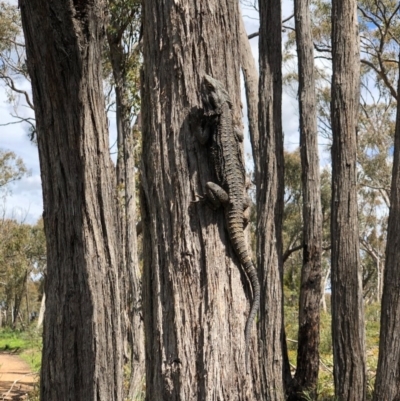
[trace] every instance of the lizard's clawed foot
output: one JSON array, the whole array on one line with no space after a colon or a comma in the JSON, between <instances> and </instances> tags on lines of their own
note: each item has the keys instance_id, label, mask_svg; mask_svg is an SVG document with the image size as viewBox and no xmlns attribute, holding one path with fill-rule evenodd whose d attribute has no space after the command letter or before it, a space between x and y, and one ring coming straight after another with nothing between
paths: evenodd
<instances>
[{"instance_id":1,"label":"lizard's clawed foot","mask_svg":"<svg viewBox=\"0 0 400 401\"><path fill-rule=\"evenodd\" d=\"M203 202L207 199L203 198L205 197L200 195L196 193L194 194L195 198L199 198L200 199L193 200L189 203L194 203Z\"/></svg>"}]
</instances>

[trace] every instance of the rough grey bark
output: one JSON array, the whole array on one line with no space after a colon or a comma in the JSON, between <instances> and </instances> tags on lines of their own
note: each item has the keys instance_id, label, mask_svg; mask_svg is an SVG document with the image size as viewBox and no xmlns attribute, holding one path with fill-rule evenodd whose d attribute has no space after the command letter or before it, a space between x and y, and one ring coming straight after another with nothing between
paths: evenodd
<instances>
[{"instance_id":1,"label":"rough grey bark","mask_svg":"<svg viewBox=\"0 0 400 401\"><path fill-rule=\"evenodd\" d=\"M391 188L390 209L388 224L387 242L384 275L384 284L382 300L380 337L379 350L379 355L374 395L373 401L379 401L383 400L394 401L400 400L400 294L399 290L400 282L400 239L399 235L400 229L400 101L397 102L397 113L395 133L394 156ZM398 87L398 94L400 94L400 78L399 76Z\"/></svg>"},{"instance_id":2,"label":"rough grey bark","mask_svg":"<svg viewBox=\"0 0 400 401\"><path fill-rule=\"evenodd\" d=\"M130 341L131 351L131 375L128 393L129 399L137 399L143 392L145 377L145 360L144 337L143 307L142 292L142 272L141 274L138 258L137 235L136 224L137 218L136 209L137 205L136 196L135 160L135 133L138 127L138 120L129 134L125 139L124 153L125 163L125 200L126 226L125 236L127 247L125 252L126 264L128 271L131 288L130 298L128 300L131 325ZM140 119L140 115L138 115L136 120Z\"/></svg>"},{"instance_id":3,"label":"rough grey bark","mask_svg":"<svg viewBox=\"0 0 400 401\"><path fill-rule=\"evenodd\" d=\"M44 200L44 219L47 249L46 300L41 378L41 399L48 401L92 400L99 401L122 401L122 359L120 317L120 302L117 272L119 262L117 238L114 168L108 151L108 137L103 94L101 63L105 13L103 1L73 2L38 0L21 0L20 5L27 52L27 64L32 83Z\"/></svg>"},{"instance_id":4,"label":"rough grey bark","mask_svg":"<svg viewBox=\"0 0 400 401\"><path fill-rule=\"evenodd\" d=\"M133 57L133 53L127 53L122 39L124 33L125 25L120 26L117 19L108 33L108 42L115 87L116 105L117 135L118 152L116 170L119 233L121 256L119 279L121 287L121 311L124 345L124 354L130 365L131 374L128 394L131 399L141 393L143 385L145 372L144 359L144 337L142 313L142 302L141 273L139 267L137 252L136 217L136 187L134 151L135 147L134 131L131 126L132 105L129 97L130 73L131 75L129 60ZM138 45L131 51L138 51Z\"/></svg>"},{"instance_id":5,"label":"rough grey bark","mask_svg":"<svg viewBox=\"0 0 400 401\"><path fill-rule=\"evenodd\" d=\"M259 43L260 65L259 97L260 173L256 183L257 187L257 231L258 235L257 252L258 267L261 275L261 301L259 329L260 340L259 345L262 392L268 401L282 401L291 378L285 340L283 320L283 261L282 230L284 178L283 138L281 117L282 97L282 76L281 65L282 61L281 42L281 6L280 2L269 0L260 3L260 39Z\"/></svg>"},{"instance_id":6,"label":"rough grey bark","mask_svg":"<svg viewBox=\"0 0 400 401\"><path fill-rule=\"evenodd\" d=\"M240 43L240 59L241 69L243 74L246 94L247 114L249 126L249 132L253 155L255 170L255 175L257 176L259 169L259 144L258 121L258 86L259 78L255 60L253 56L249 40L246 31L242 15L241 14L239 19L240 27L239 35Z\"/></svg>"},{"instance_id":7,"label":"rough grey bark","mask_svg":"<svg viewBox=\"0 0 400 401\"><path fill-rule=\"evenodd\" d=\"M298 60L300 127L300 146L302 174L303 214L303 236L302 240L303 252L303 264L301 272L301 282L299 304L299 320L297 365L293 383L291 400L302 400L306 390L312 398L316 397L319 366L319 348L321 285L322 220L320 181L320 170L317 138L318 140L314 70L313 41L311 29L310 0L294 0L296 39Z\"/></svg>"},{"instance_id":8,"label":"rough grey bark","mask_svg":"<svg viewBox=\"0 0 400 401\"><path fill-rule=\"evenodd\" d=\"M357 210L356 165L356 130L359 101L360 67L357 11L357 0L344 1L340 0L332 0L332 63L333 69L331 99L331 114L333 139L332 150L332 196L331 237L332 245L331 249L332 321L335 393L337 398L342 401L364 400L366 394L365 367L365 345L361 267L359 257L359 240Z\"/></svg>"},{"instance_id":9,"label":"rough grey bark","mask_svg":"<svg viewBox=\"0 0 400 401\"><path fill-rule=\"evenodd\" d=\"M117 149L116 172L116 196L118 227L117 233L120 252L119 280L121 295L121 326L123 341L123 349L124 361L130 360L128 336L131 332L131 327L130 316L128 312L129 305L128 301L131 291L130 276L126 262L126 252L129 246L126 241L126 229L127 223L125 209L125 180L126 172L124 156L125 150L124 141L125 135L129 135L130 129L130 121L129 108L125 101L124 94L123 81L119 55L114 54L119 50L118 45L111 42L110 38L108 38L110 50L111 62L115 83L116 122L117 130Z\"/></svg>"},{"instance_id":10,"label":"rough grey bark","mask_svg":"<svg viewBox=\"0 0 400 401\"><path fill-rule=\"evenodd\" d=\"M198 195L204 195L207 181L215 182L215 170L206 146L200 144L194 134L197 111L203 107L200 96L201 80L206 73L223 82L231 98L236 120L240 119L239 48L238 2L229 0L211 0L207 2L152 0L145 0L143 14L143 41L144 63L142 98L143 143L142 192L141 196L144 246L143 290L146 350L146 400L262 400L257 387L258 373L257 346L254 329L251 344L251 375L246 375L244 331L251 301L249 284L241 269L229 239L223 210L212 211Z\"/></svg>"}]
</instances>

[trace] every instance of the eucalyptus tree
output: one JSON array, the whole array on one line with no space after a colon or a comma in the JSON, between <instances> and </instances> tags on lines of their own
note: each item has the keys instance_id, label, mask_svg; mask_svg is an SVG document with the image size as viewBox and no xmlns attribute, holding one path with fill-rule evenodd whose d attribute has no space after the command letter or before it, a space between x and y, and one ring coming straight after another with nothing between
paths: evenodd
<instances>
[{"instance_id":1,"label":"eucalyptus tree","mask_svg":"<svg viewBox=\"0 0 400 401\"><path fill-rule=\"evenodd\" d=\"M262 391L267 399L273 401L283 400L291 380L284 330L283 305L283 261L282 226L284 195L284 171L283 138L281 113L282 103L282 37L281 6L280 2L270 0L260 3L260 27L259 50L260 57L259 102L259 173L256 178L257 194L257 231L258 235L257 250L257 261L261 279L262 289L259 330L259 335L262 340L259 344Z\"/></svg>"},{"instance_id":2,"label":"eucalyptus tree","mask_svg":"<svg viewBox=\"0 0 400 401\"><path fill-rule=\"evenodd\" d=\"M109 63L112 75L112 85L115 91L117 136L116 187L121 264L119 274L119 280L121 292L121 311L124 342L124 354L130 365L129 371L131 375L128 393L129 398L138 397L142 391L144 376L144 344L142 310L141 273L139 268L136 229L137 220L136 179L137 162L135 164L135 152L138 146L137 124L132 124L134 118L140 120L139 111L140 104L139 95L140 87L139 72L141 64L140 55L141 2L137 0L108 0L108 10L110 15L107 33L106 59Z\"/></svg>"},{"instance_id":3,"label":"eucalyptus tree","mask_svg":"<svg viewBox=\"0 0 400 401\"><path fill-rule=\"evenodd\" d=\"M337 398L344 401L364 400L366 396L366 378L363 300L359 243L357 207L357 185L356 174L357 152L356 133L360 94L360 75L357 2L353 0L346 2L339 0L332 0L332 66L333 70L331 92L332 148L332 164L331 237L332 247L331 251L332 327L335 392Z\"/></svg>"},{"instance_id":4,"label":"eucalyptus tree","mask_svg":"<svg viewBox=\"0 0 400 401\"><path fill-rule=\"evenodd\" d=\"M398 333L400 329L399 325L400 303L398 288L400 282L399 255L399 235L400 215L399 211L400 203L400 103L398 100L395 134L392 181L391 185L390 202L391 205L389 213L384 276L384 285L383 289L379 351L379 355L374 394L373 400L396 400L400 395L400 371L399 367L400 355L400 350ZM400 76L398 79L397 98L399 98L400 90Z\"/></svg>"},{"instance_id":5,"label":"eucalyptus tree","mask_svg":"<svg viewBox=\"0 0 400 401\"><path fill-rule=\"evenodd\" d=\"M178 400L199 399L203 400L230 399L240 400L263 399L259 386L258 349L254 329L251 344L249 374L246 375L244 329L250 301L248 288L242 289L247 280L243 277L224 226L224 217L221 210L212 211L200 197L204 194L207 182L215 179L207 148L197 141L194 132L203 123L199 114L203 108L200 90L203 77L207 73L222 82L230 96L234 121L240 127L239 32L237 2L226 0L211 0L207 2L152 0L144 0L143 5L143 30L142 135L142 191L141 195L144 251L143 288L146 355L146 397L150 400L174 399Z\"/></svg>"},{"instance_id":6,"label":"eucalyptus tree","mask_svg":"<svg viewBox=\"0 0 400 401\"><path fill-rule=\"evenodd\" d=\"M397 99L396 79L398 71L398 55L400 48L400 3L396 0L381 0L377 1L367 0L358 1L358 5L360 24L360 34L361 62L366 72L371 74L374 78L377 87L386 89L393 98Z\"/></svg>"},{"instance_id":7,"label":"eucalyptus tree","mask_svg":"<svg viewBox=\"0 0 400 401\"><path fill-rule=\"evenodd\" d=\"M2 190L3 191L7 192L11 191L10 184L21 179L29 173L24 163L24 161L13 152L8 150L0 149L0 194Z\"/></svg>"},{"instance_id":8,"label":"eucalyptus tree","mask_svg":"<svg viewBox=\"0 0 400 401\"><path fill-rule=\"evenodd\" d=\"M317 392L319 365L319 336L321 287L322 221L321 195L320 180L320 166L319 162L315 77L310 0L295 0L294 4L295 12L295 25L298 65L300 125L300 144L302 180L303 208L303 233L302 237L303 261L299 302L299 321L297 365L292 388L291 400L302 399L306 391L314 398Z\"/></svg>"},{"instance_id":9,"label":"eucalyptus tree","mask_svg":"<svg viewBox=\"0 0 400 401\"><path fill-rule=\"evenodd\" d=\"M15 329L18 323L22 328L26 328L30 322L30 312L35 311L37 306L36 301L39 295L41 295L37 293L38 279L35 284L32 280L32 275L38 276L43 274L43 270L45 265L45 242L43 232L43 228L38 224L34 226L18 221L16 218L3 216L0 220L0 295L1 313L5 312L5 324Z\"/></svg>"},{"instance_id":10,"label":"eucalyptus tree","mask_svg":"<svg viewBox=\"0 0 400 401\"><path fill-rule=\"evenodd\" d=\"M28 71L31 78L44 199L44 223L47 243L46 314L44 325L43 352L41 376L41 400L74 400L122 401L122 353L120 303L118 276L119 256L118 252L114 170L108 148L108 136L102 82L102 54L106 17L105 2L98 0L87 2L75 2L31 0L19 2L25 39Z\"/></svg>"},{"instance_id":11,"label":"eucalyptus tree","mask_svg":"<svg viewBox=\"0 0 400 401\"><path fill-rule=\"evenodd\" d=\"M23 105L33 110L33 106L30 91L26 89L25 83L30 81L25 61L26 57L24 40L23 39L21 21L18 6L2 1L0 3L0 80L3 84L5 88L7 96L7 100L15 107L11 115L14 119L6 125L22 123L27 124L31 137L35 132L35 123L30 111L21 113L21 109L19 106Z\"/></svg>"}]
</instances>

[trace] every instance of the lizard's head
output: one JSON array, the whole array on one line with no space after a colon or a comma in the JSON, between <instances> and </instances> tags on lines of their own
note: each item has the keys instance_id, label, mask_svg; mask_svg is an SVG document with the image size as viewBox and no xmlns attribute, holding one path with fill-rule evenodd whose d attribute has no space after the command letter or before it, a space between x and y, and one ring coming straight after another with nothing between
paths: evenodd
<instances>
[{"instance_id":1,"label":"lizard's head","mask_svg":"<svg viewBox=\"0 0 400 401\"><path fill-rule=\"evenodd\" d=\"M205 107L209 109L219 109L226 101L230 106L232 106L229 95L221 82L215 79L208 75L205 75L203 79L202 86L202 99Z\"/></svg>"}]
</instances>

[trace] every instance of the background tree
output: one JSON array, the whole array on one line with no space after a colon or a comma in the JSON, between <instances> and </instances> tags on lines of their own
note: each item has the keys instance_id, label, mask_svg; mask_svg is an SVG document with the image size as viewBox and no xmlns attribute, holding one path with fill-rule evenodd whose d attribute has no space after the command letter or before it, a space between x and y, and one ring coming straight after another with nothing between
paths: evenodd
<instances>
[{"instance_id":1,"label":"background tree","mask_svg":"<svg viewBox=\"0 0 400 401\"><path fill-rule=\"evenodd\" d=\"M1 149L0 150L0 195L3 191L3 195L10 191L9 184L21 179L24 176L28 174L26 167L22 159L13 152Z\"/></svg>"},{"instance_id":2,"label":"background tree","mask_svg":"<svg viewBox=\"0 0 400 401\"><path fill-rule=\"evenodd\" d=\"M361 61L367 72L374 76L377 87L384 88L396 99L397 97L396 82L397 70L397 57L400 45L399 37L400 33L400 4L395 0L381 0L377 1L367 0L362 0L358 2L358 7L360 18Z\"/></svg>"},{"instance_id":3,"label":"background tree","mask_svg":"<svg viewBox=\"0 0 400 401\"><path fill-rule=\"evenodd\" d=\"M341 400L366 399L366 380L364 324L361 270L359 250L357 203L356 163L357 159L356 130L359 105L360 79L357 10L357 2L353 0L346 2L332 0L332 61L333 73L332 77L331 112L333 140L332 149L332 211L331 232L332 248L331 252L332 260L331 282L332 286L332 325L335 391L336 396Z\"/></svg>"},{"instance_id":4,"label":"background tree","mask_svg":"<svg viewBox=\"0 0 400 401\"><path fill-rule=\"evenodd\" d=\"M41 0L20 1L27 54L27 64L32 83L44 200L44 220L47 246L46 311L41 378L41 398L48 400L68 400L73 399L118 401L122 400L122 370L119 284L117 279L119 258L116 234L117 230L114 198L115 176L108 149L108 139L102 83L101 61L105 14L104 3L100 1L68 3L58 1L51 3Z\"/></svg>"},{"instance_id":5,"label":"background tree","mask_svg":"<svg viewBox=\"0 0 400 401\"><path fill-rule=\"evenodd\" d=\"M136 215L136 175L135 150L137 146L138 136L132 125L134 115L139 120L139 70L140 66L139 37L141 22L141 2L134 0L108 0L108 7L110 14L110 22L107 32L107 51L113 78L112 82L115 93L116 107L117 137L117 158L116 162L117 198L119 233L121 248L121 266L119 274L119 278L121 293L122 323L124 340L124 354L129 362L131 374L128 395L130 399L138 396L142 389L144 378L144 341L142 311L141 273L139 268L136 229L137 220Z\"/></svg>"},{"instance_id":6,"label":"background tree","mask_svg":"<svg viewBox=\"0 0 400 401\"><path fill-rule=\"evenodd\" d=\"M317 139L318 140L313 49L313 43L310 13L310 1L297 0L294 2L299 84L300 136L300 144L303 197L303 233L302 237L303 253L303 264L301 272L301 282L299 304L299 323L297 365L293 383L293 389L290 399L301 399L307 391L312 398L316 396L317 391L319 364L319 339L321 287L322 222L320 183L320 170Z\"/></svg>"},{"instance_id":7,"label":"background tree","mask_svg":"<svg viewBox=\"0 0 400 401\"><path fill-rule=\"evenodd\" d=\"M34 264L29 255L33 255L32 249L33 245L31 233L31 227L19 222L10 215L8 215L6 209L8 196L11 192L11 184L29 174L22 159L13 152L0 149L0 196L4 202L0 224L0 326L5 324L15 327L19 316L23 324L27 324L29 317L29 312L23 320L20 313L20 308L23 301L29 299L24 297L29 284L29 273L35 268Z\"/></svg>"},{"instance_id":8,"label":"background tree","mask_svg":"<svg viewBox=\"0 0 400 401\"><path fill-rule=\"evenodd\" d=\"M386 399L391 400L397 400L400 396L400 371L399 367L400 355L400 345L398 339L398 335L400 318L400 302L399 293L397 289L400 282L399 255L399 233L400 215L399 211L400 201L400 119L400 102L397 102L397 111L393 167L392 183L391 188L391 206L389 215L386 252L386 257L382 303L381 323L378 366L375 384L374 401ZM398 81L398 88L397 95L400 94L400 75Z\"/></svg>"},{"instance_id":9,"label":"background tree","mask_svg":"<svg viewBox=\"0 0 400 401\"><path fill-rule=\"evenodd\" d=\"M4 315L5 319L2 323L15 329L19 323L19 327L25 328L29 326L32 317L31 313L35 314L38 310L38 301L40 294L40 278L43 274L43 270L45 266L45 243L43 234L43 230L39 223L34 226L19 222L15 219L3 217L0 222L0 310Z\"/></svg>"},{"instance_id":10,"label":"background tree","mask_svg":"<svg viewBox=\"0 0 400 401\"><path fill-rule=\"evenodd\" d=\"M389 198L396 101L389 86L395 86L393 68L392 55L398 53L398 44L390 33L398 30L398 14L396 10L398 5L389 0L379 2L359 1L358 3L361 38L361 77L360 106L357 131L357 167L358 207L360 238L361 260L363 271L364 295L370 301L382 291L382 279L384 260L384 253L387 212L390 203ZM331 29L331 2L313 1L311 8L311 22L315 52L318 125L321 143L325 142L329 150L332 142L330 80L329 73L332 58L330 33ZM289 31L285 57L289 61L293 56L293 47L295 43L294 31ZM298 74L290 71L285 77L286 84L297 89ZM379 70L379 56L383 62L386 78L382 79L375 70ZM371 238L380 239L372 245L366 240L370 235L374 225L376 229ZM375 55L381 47L384 57ZM295 96L296 90L291 90L291 94ZM371 23L372 18L376 23Z\"/></svg>"},{"instance_id":11,"label":"background tree","mask_svg":"<svg viewBox=\"0 0 400 401\"><path fill-rule=\"evenodd\" d=\"M301 273L303 263L302 254L303 218L302 209L303 205L301 176L302 172L301 169L300 150L298 149L292 152L284 151L285 163L285 203L283 223L283 249L285 302L285 306L299 308ZM331 190L331 175L330 171L327 167L321 170L320 185L322 216L322 237L323 250L321 253L322 261L321 261L323 280L321 280L321 304L326 313L327 309L324 296L330 274L330 240ZM292 323L287 320L287 324Z\"/></svg>"},{"instance_id":12,"label":"background tree","mask_svg":"<svg viewBox=\"0 0 400 401\"><path fill-rule=\"evenodd\" d=\"M30 81L25 61L26 60L25 47L22 32L21 21L19 11L17 6L1 1L0 6L0 79L5 86L8 100L15 108L11 114L13 121L5 125L25 122L28 126L32 137L35 131L35 124L30 112L23 110L19 106L23 105L33 110L33 105L29 91L26 88Z\"/></svg>"},{"instance_id":13,"label":"background tree","mask_svg":"<svg viewBox=\"0 0 400 401\"><path fill-rule=\"evenodd\" d=\"M260 60L259 103L260 173L256 183L257 189L257 231L258 235L257 254L257 261L261 279L261 301L259 331L260 341L260 362L262 391L266 399L273 401L283 400L291 378L285 340L283 320L283 274L282 245L282 226L284 191L284 170L282 125L281 118L282 96L282 78L281 65L282 61L281 44L281 2L265 1L260 4L260 40L259 44Z\"/></svg>"},{"instance_id":14,"label":"background tree","mask_svg":"<svg viewBox=\"0 0 400 401\"><path fill-rule=\"evenodd\" d=\"M241 14L239 19L240 27L240 58L241 70L243 74L245 87L247 112L248 121L249 125L248 126L252 149L255 174L256 177L260 168L258 164L260 160L259 153L258 113L258 73L255 60L253 56L250 44L245 27L242 14Z\"/></svg>"}]
</instances>

